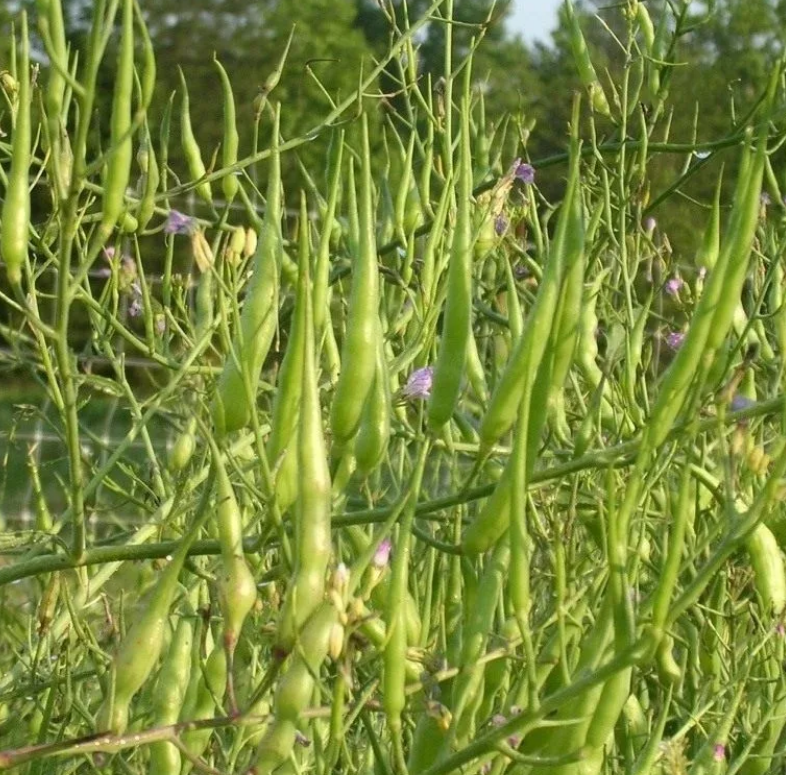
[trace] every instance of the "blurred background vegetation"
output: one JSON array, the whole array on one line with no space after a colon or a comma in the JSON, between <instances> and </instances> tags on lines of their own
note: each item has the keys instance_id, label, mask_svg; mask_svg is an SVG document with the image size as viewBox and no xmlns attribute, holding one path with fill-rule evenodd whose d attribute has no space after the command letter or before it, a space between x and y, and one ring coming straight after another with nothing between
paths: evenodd
<instances>
[{"instance_id":1,"label":"blurred background vegetation","mask_svg":"<svg viewBox=\"0 0 786 775\"><path fill-rule=\"evenodd\" d=\"M274 97L285 105L281 129L286 139L307 133L329 109L329 101L356 89L361 65L367 73L392 37L390 13L403 25L403 0L203 0L141 0L157 54L159 79L152 115L155 121L179 86L178 65L187 78L196 133L206 160L218 149L222 133L220 80L212 61L214 54L230 73L238 106L241 154L251 152L254 98L279 61L291 31L295 31L283 76ZM737 117L750 108L786 38L786 0L719 0L690 3L668 58L672 63L668 115L664 116L662 135L649 138L676 142L709 141L729 135ZM504 0L454 0L454 57L460 59L481 29L484 37L475 58L475 80L485 96L487 125L492 126L509 114L514 127L533 126L532 132L518 132L508 153L537 160L563 150L572 91L579 88L565 21L561 16L549 42L529 44L510 29L511 3ZM719 152L687 185L651 211L675 250L691 253L697 242L696 220L710 196L722 164L727 168L726 187L730 192L737 151ZM596 68L605 84L619 84L626 66L624 3L595 2L575 4ZM418 72L436 85L445 67L442 60L444 24L432 23L419 38ZM69 36L74 48L81 49L94 8L93 0L73 0L66 4ZM11 22L24 5L35 18L35 0L5 0L0 7L0 70L8 64ZM650 202L673 183L685 168L685 157L665 154L656 164L650 186ZM317 137L298 151L298 158L320 184L327 137ZM113 81L113 54L109 51L101 75L103 99L98 101L97 129L105 131ZM664 19L671 29L685 3L649 0L646 5L656 26ZM285 192L293 198L304 183L294 154L288 154ZM180 102L176 94L170 160L175 173L184 171L177 140L177 118ZM547 196L557 195L563 170L560 166L537 180ZM388 96L391 116L395 110L395 83L383 74L377 88ZM408 18L419 19L431 5L430 0L408 0ZM620 140L619 126L599 124L610 140ZM266 145L263 120L259 147Z\"/></svg>"}]
</instances>

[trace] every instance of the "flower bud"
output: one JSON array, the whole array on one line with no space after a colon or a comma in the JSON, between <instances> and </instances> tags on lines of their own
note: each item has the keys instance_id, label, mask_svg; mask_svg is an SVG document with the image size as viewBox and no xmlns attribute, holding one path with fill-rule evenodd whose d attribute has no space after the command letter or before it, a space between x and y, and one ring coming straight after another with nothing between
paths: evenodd
<instances>
[{"instance_id":1,"label":"flower bud","mask_svg":"<svg viewBox=\"0 0 786 775\"><path fill-rule=\"evenodd\" d=\"M332 626L328 643L328 653L333 660L337 660L343 651L344 639L344 627L338 623L334 623Z\"/></svg>"},{"instance_id":2,"label":"flower bud","mask_svg":"<svg viewBox=\"0 0 786 775\"><path fill-rule=\"evenodd\" d=\"M191 239L193 255L200 273L204 273L210 269L214 262L214 257L212 251L203 231L199 229L192 234Z\"/></svg>"},{"instance_id":3,"label":"flower bud","mask_svg":"<svg viewBox=\"0 0 786 775\"><path fill-rule=\"evenodd\" d=\"M245 236L245 241L243 251L243 256L247 258L251 256L255 253L257 244L257 233L250 227L246 229Z\"/></svg>"}]
</instances>

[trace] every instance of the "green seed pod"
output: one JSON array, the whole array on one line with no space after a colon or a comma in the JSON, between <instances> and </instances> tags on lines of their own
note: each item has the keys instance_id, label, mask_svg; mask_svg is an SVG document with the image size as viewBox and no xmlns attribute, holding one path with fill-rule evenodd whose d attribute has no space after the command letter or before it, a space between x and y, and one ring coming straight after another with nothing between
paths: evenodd
<instances>
[{"instance_id":1,"label":"green seed pod","mask_svg":"<svg viewBox=\"0 0 786 775\"><path fill-rule=\"evenodd\" d=\"M227 650L228 668L231 672L233 655L244 621L253 608L257 597L256 583L243 554L243 528L242 517L233 488L217 446L210 440L217 485L217 520L222 559L222 566L219 576L219 595L222 613L224 618L224 645Z\"/></svg>"},{"instance_id":2,"label":"green seed pod","mask_svg":"<svg viewBox=\"0 0 786 775\"><path fill-rule=\"evenodd\" d=\"M346 330L341 356L341 370L331 406L330 425L337 451L353 437L357 431L366 398L372 387L376 370L376 353L379 322L379 283L373 202L370 149L367 116L363 114L363 124L361 189L359 203L357 248L354 258L353 275Z\"/></svg>"},{"instance_id":3,"label":"green seed pod","mask_svg":"<svg viewBox=\"0 0 786 775\"><path fill-rule=\"evenodd\" d=\"M259 775L269 775L284 762L291 752L295 742L298 721L302 712L308 707L315 686L315 678L328 655L333 631L338 619L338 612L331 602L322 602L300 632L298 650L292 654L291 660L280 682L275 694L273 719L269 725L255 755L254 771Z\"/></svg>"},{"instance_id":4,"label":"green seed pod","mask_svg":"<svg viewBox=\"0 0 786 775\"><path fill-rule=\"evenodd\" d=\"M438 430L449 421L456 407L459 397L469 350L469 340L472 334L472 297L473 237L471 206L472 174L470 144L469 114L470 110L469 97L465 94L461 110L460 150L456 221L453 233L448 271L446 304L438 354L435 366L431 393L428 403L428 421L432 430Z\"/></svg>"},{"instance_id":5,"label":"green seed pod","mask_svg":"<svg viewBox=\"0 0 786 775\"><path fill-rule=\"evenodd\" d=\"M224 98L223 112L224 118L224 128L222 148L222 165L224 169L230 168L237 163L238 155L239 136L237 131L235 102L230 80L224 68L216 58L214 63L219 71L221 79ZM228 205L232 202L237 194L239 187L239 181L234 171L222 178L222 188Z\"/></svg>"},{"instance_id":6,"label":"green seed pod","mask_svg":"<svg viewBox=\"0 0 786 775\"><path fill-rule=\"evenodd\" d=\"M505 533L508 527L510 518L510 467L506 466L503 473L492 494L487 500L475 519L465 531L462 537L462 553L472 556L484 553L494 546Z\"/></svg>"},{"instance_id":7,"label":"green seed pod","mask_svg":"<svg viewBox=\"0 0 786 775\"><path fill-rule=\"evenodd\" d=\"M281 265L283 253L283 237L281 232L282 204L280 158L278 146L280 109L277 107L274 121L265 215L261 235L253 259L253 273L242 309L239 332L233 337L232 352L228 354L218 385L211 411L216 430L221 435L240 429L249 423L252 409L256 403L256 394L262 368L278 324L278 306Z\"/></svg>"},{"instance_id":8,"label":"green seed pod","mask_svg":"<svg viewBox=\"0 0 786 775\"><path fill-rule=\"evenodd\" d=\"M678 685L682 679L682 671L673 654L673 637L665 633L660 642L656 654L656 665L659 677L667 685Z\"/></svg>"},{"instance_id":9,"label":"green seed pod","mask_svg":"<svg viewBox=\"0 0 786 775\"><path fill-rule=\"evenodd\" d=\"M212 206L212 191L210 183L202 180L206 174L206 168L202 159L201 152L193 131L190 114L188 89L182 69L178 68L183 93L181 107L181 145L192 181L202 181L196 187L196 192L208 205Z\"/></svg>"},{"instance_id":10,"label":"green seed pod","mask_svg":"<svg viewBox=\"0 0 786 775\"><path fill-rule=\"evenodd\" d=\"M160 171L147 122L146 119L142 126L143 144L146 150L147 161L144 173L144 186L137 214L138 227L141 232L147 227L155 211L155 197L160 184Z\"/></svg>"},{"instance_id":11,"label":"green seed pod","mask_svg":"<svg viewBox=\"0 0 786 775\"><path fill-rule=\"evenodd\" d=\"M595 111L611 119L611 113L608 101L602 86L594 68L578 19L575 14L571 0L565 0L564 11L567 21L574 60L582 83L589 93L591 105Z\"/></svg>"},{"instance_id":12,"label":"green seed pod","mask_svg":"<svg viewBox=\"0 0 786 775\"><path fill-rule=\"evenodd\" d=\"M771 530L765 524L759 524L747 540L745 544L754 573L754 582L764 610L765 614L779 617L786 606L786 573L780 548Z\"/></svg>"},{"instance_id":13,"label":"green seed pod","mask_svg":"<svg viewBox=\"0 0 786 775\"><path fill-rule=\"evenodd\" d=\"M287 346L279 371L276 391L273 401L271 429L267 450L268 459L276 462L275 481L275 497L279 510L283 513L296 501L300 477L297 468L297 456L296 445L298 422L300 412L305 356L307 298L311 292L308 272L298 272L296 294L289 331ZM299 267L310 263L309 218L305 194L301 191L301 202L299 228Z\"/></svg>"},{"instance_id":14,"label":"green seed pod","mask_svg":"<svg viewBox=\"0 0 786 775\"><path fill-rule=\"evenodd\" d=\"M216 706L222 699L227 680L227 668L226 653L223 648L214 647L205 664L204 671L198 681L194 705L189 710L188 715L181 715L181 721L210 719L214 715ZM208 744L213 729L206 728L187 731L183 733L181 740L189 754L193 757L201 756ZM193 767L193 763L190 759L183 757L180 775L187 775Z\"/></svg>"},{"instance_id":15,"label":"green seed pod","mask_svg":"<svg viewBox=\"0 0 786 775\"><path fill-rule=\"evenodd\" d=\"M295 562L285 601L281 611L277 641L279 648L290 651L299 640L298 633L321 602L325 591L325 577L331 553L331 480L322 425L322 414L317 381L316 347L311 293L305 293L305 332L303 352L300 422L297 437L297 460L298 474L305 485L299 486L294 516L295 538ZM306 288L310 287L310 268L307 260L298 269Z\"/></svg>"},{"instance_id":16,"label":"green seed pod","mask_svg":"<svg viewBox=\"0 0 786 775\"><path fill-rule=\"evenodd\" d=\"M118 56L118 63L114 86L114 95L111 120L111 151L104 169L104 188L102 202L102 214L98 236L99 242L106 243L124 212L126 191L130 179L133 154L131 129L132 125L132 102L134 67L133 0L124 0L122 6L122 30ZM124 218L121 224L124 231L130 230L131 222ZM133 224L136 228L136 219Z\"/></svg>"},{"instance_id":17,"label":"green seed pod","mask_svg":"<svg viewBox=\"0 0 786 775\"><path fill-rule=\"evenodd\" d=\"M29 50L27 16L23 11L22 18L21 46L19 51L17 106L12 141L11 167L9 171L0 227L0 246L9 282L13 285L21 283L22 271L27 261L30 217L29 173L31 159L31 107Z\"/></svg>"},{"instance_id":18,"label":"green seed pod","mask_svg":"<svg viewBox=\"0 0 786 775\"><path fill-rule=\"evenodd\" d=\"M156 690L153 697L154 705L153 712L155 725L164 726L176 723L182 708L190 678L194 633L194 620L186 615L180 619L160 671ZM150 775L174 775L180 773L181 759L180 752L175 745L167 741L160 741L150 745Z\"/></svg>"},{"instance_id":19,"label":"green seed pod","mask_svg":"<svg viewBox=\"0 0 786 775\"><path fill-rule=\"evenodd\" d=\"M382 338L379 336L374 384L367 398L354 448L357 471L366 477L380 464L384 457L390 437L391 417L391 404L390 385Z\"/></svg>"}]
</instances>

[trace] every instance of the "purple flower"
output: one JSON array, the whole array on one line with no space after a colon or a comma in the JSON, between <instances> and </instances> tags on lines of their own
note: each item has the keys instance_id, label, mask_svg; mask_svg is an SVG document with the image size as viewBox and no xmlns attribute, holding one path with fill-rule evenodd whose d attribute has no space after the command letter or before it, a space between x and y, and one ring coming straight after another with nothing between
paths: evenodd
<instances>
[{"instance_id":1,"label":"purple flower","mask_svg":"<svg viewBox=\"0 0 786 775\"><path fill-rule=\"evenodd\" d=\"M719 743L714 746L713 752L713 756L714 760L719 762L725 760L725 745Z\"/></svg>"},{"instance_id":2,"label":"purple flower","mask_svg":"<svg viewBox=\"0 0 786 775\"><path fill-rule=\"evenodd\" d=\"M191 234L195 226L195 220L192 218L176 210L170 210L164 229L165 234Z\"/></svg>"},{"instance_id":3,"label":"purple flower","mask_svg":"<svg viewBox=\"0 0 786 775\"><path fill-rule=\"evenodd\" d=\"M741 394L737 394L732 398L731 405L732 411L741 411L754 406L756 402L749 398Z\"/></svg>"},{"instance_id":4,"label":"purple flower","mask_svg":"<svg viewBox=\"0 0 786 775\"><path fill-rule=\"evenodd\" d=\"M645 219L644 224L644 228L647 234L650 235L654 232L657 224L655 218L650 216Z\"/></svg>"},{"instance_id":5,"label":"purple flower","mask_svg":"<svg viewBox=\"0 0 786 775\"><path fill-rule=\"evenodd\" d=\"M129 316L133 318L138 317L141 313L143 308L141 299L135 298L129 306L128 311Z\"/></svg>"},{"instance_id":6,"label":"purple flower","mask_svg":"<svg viewBox=\"0 0 786 775\"><path fill-rule=\"evenodd\" d=\"M430 397L433 375L433 367L427 366L416 370L410 374L406 384L402 391L402 396L407 399L422 399Z\"/></svg>"},{"instance_id":7,"label":"purple flower","mask_svg":"<svg viewBox=\"0 0 786 775\"><path fill-rule=\"evenodd\" d=\"M514 164L514 178L526 185L530 185L534 183L535 173L534 167L532 165L523 162L519 159L517 159Z\"/></svg>"},{"instance_id":8,"label":"purple flower","mask_svg":"<svg viewBox=\"0 0 786 775\"><path fill-rule=\"evenodd\" d=\"M374 554L372 561L373 566L379 569L386 567L389 563L389 559L392 547L392 543L389 538L385 538L378 546Z\"/></svg>"},{"instance_id":9,"label":"purple flower","mask_svg":"<svg viewBox=\"0 0 786 775\"><path fill-rule=\"evenodd\" d=\"M502 236L506 231L508 227L508 221L504 215L500 214L495 217L495 231L498 236Z\"/></svg>"},{"instance_id":10,"label":"purple flower","mask_svg":"<svg viewBox=\"0 0 786 775\"><path fill-rule=\"evenodd\" d=\"M675 276L668 279L665 285L666 292L672 296L677 296L685 283L679 276Z\"/></svg>"},{"instance_id":11,"label":"purple flower","mask_svg":"<svg viewBox=\"0 0 786 775\"><path fill-rule=\"evenodd\" d=\"M684 340L685 336L684 332L675 331L669 333L666 337L666 342L669 347L674 350L678 349L682 344Z\"/></svg>"},{"instance_id":12,"label":"purple flower","mask_svg":"<svg viewBox=\"0 0 786 775\"><path fill-rule=\"evenodd\" d=\"M783 622L779 622L776 626L775 630L778 635L782 637L786 634L786 627Z\"/></svg>"}]
</instances>

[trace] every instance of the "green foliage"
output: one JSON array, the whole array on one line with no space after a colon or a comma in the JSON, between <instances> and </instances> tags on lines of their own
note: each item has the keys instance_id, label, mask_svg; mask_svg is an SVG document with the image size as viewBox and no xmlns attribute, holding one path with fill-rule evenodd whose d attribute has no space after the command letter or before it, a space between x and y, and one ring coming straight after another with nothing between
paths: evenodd
<instances>
[{"instance_id":1,"label":"green foliage","mask_svg":"<svg viewBox=\"0 0 786 775\"><path fill-rule=\"evenodd\" d=\"M28 488L0 536L0 768L30 772L321 773L583 775L775 771L784 768L786 541L786 209L777 157L786 134L785 58L770 62L775 40L733 4L669 4L651 26L643 4L599 9L607 24L567 1L553 47L527 52L482 2L342 3L176 6L109 0L69 7L72 58L68 62L59 0L38 0L32 52L56 64L31 78L2 78L6 140L0 141L2 372L25 382L2 417L0 495L22 481ZM750 80L715 124L684 106L690 73L718 89L740 67ZM711 80L712 56L683 57L732 42L719 18L760 48ZM185 29L210 37L229 78L219 79L212 50L179 43ZM157 90L151 105L153 37L159 47ZM520 55L528 71L505 80ZM688 196L704 209L689 222ZM722 154L735 163L712 175Z\"/></svg>"}]
</instances>

